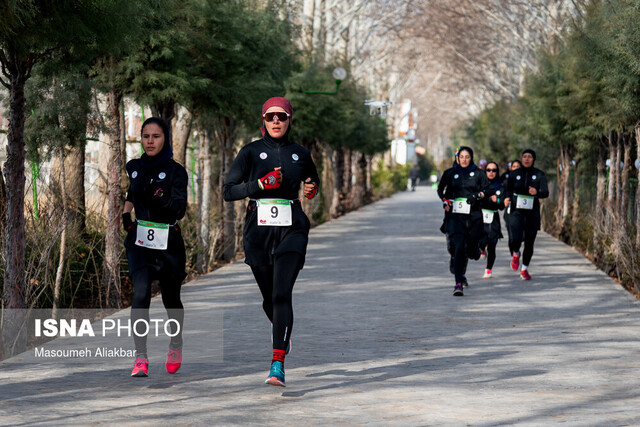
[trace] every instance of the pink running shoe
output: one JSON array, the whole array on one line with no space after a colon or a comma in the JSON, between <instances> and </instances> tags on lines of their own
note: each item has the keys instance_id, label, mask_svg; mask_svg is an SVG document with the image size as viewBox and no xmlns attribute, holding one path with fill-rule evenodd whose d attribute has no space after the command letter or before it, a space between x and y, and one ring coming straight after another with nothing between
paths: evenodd
<instances>
[{"instance_id":1,"label":"pink running shoe","mask_svg":"<svg viewBox=\"0 0 640 427\"><path fill-rule=\"evenodd\" d=\"M137 357L134 363L134 367L131 374L132 377L148 377L148 372L149 362L147 358L141 357Z\"/></svg>"},{"instance_id":2,"label":"pink running shoe","mask_svg":"<svg viewBox=\"0 0 640 427\"><path fill-rule=\"evenodd\" d=\"M492 274L491 269L485 269L485 272L483 276L484 279L487 279L492 277Z\"/></svg>"},{"instance_id":3,"label":"pink running shoe","mask_svg":"<svg viewBox=\"0 0 640 427\"><path fill-rule=\"evenodd\" d=\"M531 277L528 271L529 270L524 270L520 271L520 276L522 280L531 280Z\"/></svg>"},{"instance_id":4,"label":"pink running shoe","mask_svg":"<svg viewBox=\"0 0 640 427\"><path fill-rule=\"evenodd\" d=\"M182 349L172 349L170 348L167 356L166 367L167 372L172 374L177 372L181 366L182 358Z\"/></svg>"},{"instance_id":5,"label":"pink running shoe","mask_svg":"<svg viewBox=\"0 0 640 427\"><path fill-rule=\"evenodd\" d=\"M513 271L517 271L519 267L520 261L519 263L520 257L520 256L513 255L512 258L511 263L511 267Z\"/></svg>"}]
</instances>

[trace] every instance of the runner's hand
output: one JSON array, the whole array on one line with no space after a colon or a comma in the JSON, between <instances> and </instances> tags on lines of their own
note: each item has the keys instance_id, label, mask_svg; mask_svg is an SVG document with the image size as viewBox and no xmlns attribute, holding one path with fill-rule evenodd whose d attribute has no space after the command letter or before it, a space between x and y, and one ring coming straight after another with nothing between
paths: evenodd
<instances>
[{"instance_id":1,"label":"runner's hand","mask_svg":"<svg viewBox=\"0 0 640 427\"><path fill-rule=\"evenodd\" d=\"M131 229L134 223L132 220L130 212L126 212L122 214L123 226L124 230L127 232Z\"/></svg>"},{"instance_id":2,"label":"runner's hand","mask_svg":"<svg viewBox=\"0 0 640 427\"><path fill-rule=\"evenodd\" d=\"M276 189L280 186L282 179L282 174L280 171L280 167L278 167L261 178L258 182L261 189Z\"/></svg>"},{"instance_id":3,"label":"runner's hand","mask_svg":"<svg viewBox=\"0 0 640 427\"><path fill-rule=\"evenodd\" d=\"M317 193L318 189L318 187L317 183L313 182L311 182L311 178L310 177L305 180L303 192L304 196L308 199L313 199Z\"/></svg>"},{"instance_id":4,"label":"runner's hand","mask_svg":"<svg viewBox=\"0 0 640 427\"><path fill-rule=\"evenodd\" d=\"M533 196L537 195L537 191L538 192L535 188L530 186L529 189L529 194Z\"/></svg>"}]
</instances>

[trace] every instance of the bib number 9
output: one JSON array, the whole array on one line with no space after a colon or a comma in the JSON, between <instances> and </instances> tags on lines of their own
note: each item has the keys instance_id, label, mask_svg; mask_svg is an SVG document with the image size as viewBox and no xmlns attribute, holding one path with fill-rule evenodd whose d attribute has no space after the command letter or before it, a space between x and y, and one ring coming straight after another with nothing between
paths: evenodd
<instances>
[{"instance_id":1,"label":"bib number 9","mask_svg":"<svg viewBox=\"0 0 640 427\"><path fill-rule=\"evenodd\" d=\"M261 199L257 201L257 220L259 226L288 226L292 225L292 214L291 201L284 199Z\"/></svg>"}]
</instances>

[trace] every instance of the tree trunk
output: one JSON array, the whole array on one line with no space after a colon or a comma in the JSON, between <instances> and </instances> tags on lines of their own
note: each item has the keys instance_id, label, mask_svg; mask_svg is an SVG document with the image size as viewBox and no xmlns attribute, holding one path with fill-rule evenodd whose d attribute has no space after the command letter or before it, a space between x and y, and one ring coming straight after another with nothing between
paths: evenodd
<instances>
[{"instance_id":1,"label":"tree trunk","mask_svg":"<svg viewBox=\"0 0 640 427\"><path fill-rule=\"evenodd\" d=\"M208 272L209 253L210 243L210 232L211 182L211 155L209 137L209 133L202 129L199 133L199 171L198 182L199 204L198 217L199 221L198 228L198 235L199 249L197 259L197 271L202 274Z\"/></svg>"},{"instance_id":2,"label":"tree trunk","mask_svg":"<svg viewBox=\"0 0 640 427\"><path fill-rule=\"evenodd\" d=\"M356 163L356 181L355 186L353 189L353 207L357 209L365 204L366 191L367 169L367 163L365 154L359 153L358 160Z\"/></svg>"},{"instance_id":3,"label":"tree trunk","mask_svg":"<svg viewBox=\"0 0 640 427\"><path fill-rule=\"evenodd\" d=\"M341 192L344 187L344 151L341 146L332 150L334 167L334 183L333 194L330 211L330 216L333 218L337 218L345 213L344 204L344 194Z\"/></svg>"},{"instance_id":4,"label":"tree trunk","mask_svg":"<svg viewBox=\"0 0 640 427\"><path fill-rule=\"evenodd\" d=\"M571 190L572 184L571 179L571 168L569 148L564 145L561 149L562 157L562 186L561 190L563 195L562 198L562 211L561 234L566 238L570 235L568 223L570 216L571 194Z\"/></svg>"},{"instance_id":5,"label":"tree trunk","mask_svg":"<svg viewBox=\"0 0 640 427\"><path fill-rule=\"evenodd\" d=\"M170 134L172 134L172 121L175 116L176 105L175 101L170 99L164 102L153 105L151 105L151 108L153 116L161 118L169 125L170 129Z\"/></svg>"},{"instance_id":6,"label":"tree trunk","mask_svg":"<svg viewBox=\"0 0 640 427\"><path fill-rule=\"evenodd\" d=\"M563 154L562 147L556 161L557 163L556 171L558 187L558 198L555 211L555 223L554 225L561 229L563 221L563 216L562 211L564 204L564 193L563 189L564 169Z\"/></svg>"},{"instance_id":7,"label":"tree trunk","mask_svg":"<svg viewBox=\"0 0 640 427\"><path fill-rule=\"evenodd\" d=\"M174 160L187 168L186 161L186 155L188 144L188 142L192 128L193 122L193 114L187 109L183 107L179 107L172 125L172 146L174 154Z\"/></svg>"},{"instance_id":8,"label":"tree trunk","mask_svg":"<svg viewBox=\"0 0 640 427\"><path fill-rule=\"evenodd\" d=\"M4 218L6 214L6 198L7 196L5 183L2 168L0 164L0 218ZM4 241L4 226L0 226L0 242Z\"/></svg>"},{"instance_id":9,"label":"tree trunk","mask_svg":"<svg viewBox=\"0 0 640 427\"><path fill-rule=\"evenodd\" d=\"M640 250L640 167L636 171L639 184L638 184L636 192L636 204L635 202L636 210L636 237L635 241L637 250ZM636 147L637 153L636 158L640 160L640 126L635 126L636 143Z\"/></svg>"},{"instance_id":10,"label":"tree trunk","mask_svg":"<svg viewBox=\"0 0 640 427\"><path fill-rule=\"evenodd\" d=\"M572 241L577 241L577 224L579 219L580 207L580 199L579 195L580 185L579 162L575 160L575 164L572 165L573 171L573 181L571 215L571 221L572 227L571 231Z\"/></svg>"},{"instance_id":11,"label":"tree trunk","mask_svg":"<svg viewBox=\"0 0 640 427\"><path fill-rule=\"evenodd\" d=\"M344 207L345 211L348 211L354 209L353 204L353 181L352 183L353 175L353 166L352 162L353 154L351 149L345 149L344 152L344 178L343 183L344 187L341 191L344 195Z\"/></svg>"},{"instance_id":12,"label":"tree trunk","mask_svg":"<svg viewBox=\"0 0 640 427\"><path fill-rule=\"evenodd\" d=\"M615 182L616 188L616 208L615 212L618 213L619 218L623 218L621 209L621 205L623 189L621 183L622 169L623 169L621 165L622 161L622 152L624 141L623 143L624 136L622 130L618 134L615 156L616 172Z\"/></svg>"},{"instance_id":13,"label":"tree trunk","mask_svg":"<svg viewBox=\"0 0 640 427\"><path fill-rule=\"evenodd\" d=\"M221 189L226 176L231 167L234 157L233 147L234 143L233 138L233 128L234 124L232 119L227 117L220 117L217 133L218 144L221 148L220 157L221 162L220 164L219 187ZM225 261L230 261L234 258L236 250L235 245L235 203L226 203L220 198L223 228L222 245L223 243L222 258Z\"/></svg>"},{"instance_id":14,"label":"tree trunk","mask_svg":"<svg viewBox=\"0 0 640 427\"><path fill-rule=\"evenodd\" d=\"M71 147L65 161L65 166L66 184L68 192L68 200L69 204L67 213L68 225L75 235L84 231L86 227L86 216L85 193L84 181L85 179L85 148L86 144L83 139L78 145Z\"/></svg>"},{"instance_id":15,"label":"tree trunk","mask_svg":"<svg viewBox=\"0 0 640 427\"><path fill-rule=\"evenodd\" d=\"M613 131L610 130L608 140L608 148L609 166L608 177L607 200L607 205L608 209L605 212L605 229L610 229L612 224L612 214L615 210L615 181L616 177L615 156L615 144L613 140L614 136Z\"/></svg>"},{"instance_id":16,"label":"tree trunk","mask_svg":"<svg viewBox=\"0 0 640 427\"><path fill-rule=\"evenodd\" d=\"M632 135L626 134L623 140L624 144L623 149L623 165L621 171L621 190L620 207L621 217L624 222L629 221L629 202L630 198L629 189L629 184L630 170L632 166L631 163Z\"/></svg>"},{"instance_id":17,"label":"tree trunk","mask_svg":"<svg viewBox=\"0 0 640 427\"><path fill-rule=\"evenodd\" d=\"M66 257L67 231L68 226L67 221L68 216L67 214L68 210L66 182L64 146L60 146L60 179L62 208L62 217L60 223L61 229L60 248L60 252L54 287L54 292L51 317L57 320L57 313L60 302L60 292L62 279Z\"/></svg>"},{"instance_id":18,"label":"tree trunk","mask_svg":"<svg viewBox=\"0 0 640 427\"><path fill-rule=\"evenodd\" d=\"M109 168L107 172L107 186L108 200L105 251L102 282L104 302L104 307L116 308L120 307L120 270L119 265L121 249L120 226L120 220L123 209L121 182L121 172L123 165L121 148L120 117L120 104L123 96L113 89L108 93L108 106L109 116L107 122L107 138L109 150Z\"/></svg>"},{"instance_id":19,"label":"tree trunk","mask_svg":"<svg viewBox=\"0 0 640 427\"><path fill-rule=\"evenodd\" d=\"M5 242L4 251L5 269L3 281L3 321L2 331L4 356L9 357L25 350L26 346L26 332L23 326L23 315L21 309L25 307L25 297L23 293L25 274L25 228L24 205L25 177L25 147L24 140L25 106L24 87L26 80L26 72L12 75L10 86L10 106L8 140L6 151L5 173L6 187L12 190L7 193L5 223Z\"/></svg>"},{"instance_id":20,"label":"tree trunk","mask_svg":"<svg viewBox=\"0 0 640 427\"><path fill-rule=\"evenodd\" d=\"M600 241L599 232L603 225L604 208L603 203L605 199L606 187L606 169L604 143L604 136L599 145L597 161L597 178L596 189L595 216L595 220L593 230L593 245L594 257L597 261L602 255L602 246Z\"/></svg>"}]
</instances>

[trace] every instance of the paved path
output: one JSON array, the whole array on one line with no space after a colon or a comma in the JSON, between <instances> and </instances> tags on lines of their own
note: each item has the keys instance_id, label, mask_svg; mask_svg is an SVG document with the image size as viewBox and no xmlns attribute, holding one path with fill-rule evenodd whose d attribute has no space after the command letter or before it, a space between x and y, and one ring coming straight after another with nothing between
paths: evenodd
<instances>
[{"instance_id":1,"label":"paved path","mask_svg":"<svg viewBox=\"0 0 640 427\"><path fill-rule=\"evenodd\" d=\"M128 358L59 360L35 359L31 351L0 364L0 423L10 425L209 425L213 424L308 425L550 425L638 425L640 421L640 304L574 250L544 234L539 235L531 268L532 282L523 282L508 267L506 243L501 241L493 280L482 280L482 262L471 263L468 270L470 285L463 298L453 298L444 237L438 230L442 213L434 191L421 187L416 193L404 192L312 230L307 262L294 290L295 323L292 354L287 358L287 388L263 385L270 361L269 327L260 307L259 293L247 266L239 261L184 286L183 297L187 308L185 362L178 375L164 373L165 338L150 339L151 377L144 379L128 377L132 361ZM90 338L62 338L49 343L46 348L83 348L117 344ZM157 297L151 305L161 314L161 302ZM116 343L131 348L127 340Z\"/></svg>"}]
</instances>

